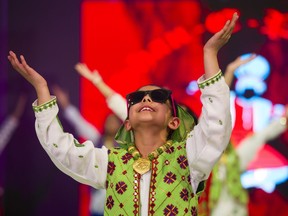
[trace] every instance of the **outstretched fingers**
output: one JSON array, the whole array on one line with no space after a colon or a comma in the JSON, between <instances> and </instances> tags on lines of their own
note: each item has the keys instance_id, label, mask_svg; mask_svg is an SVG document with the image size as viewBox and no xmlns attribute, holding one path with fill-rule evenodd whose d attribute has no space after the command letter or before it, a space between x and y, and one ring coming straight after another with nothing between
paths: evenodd
<instances>
[{"instance_id":1,"label":"outstretched fingers","mask_svg":"<svg viewBox=\"0 0 288 216\"><path fill-rule=\"evenodd\" d=\"M90 70L87 66L86 64L82 63L77 63L75 66L76 71L82 76L87 79L90 80L93 78L92 72Z\"/></svg>"},{"instance_id":2,"label":"outstretched fingers","mask_svg":"<svg viewBox=\"0 0 288 216\"><path fill-rule=\"evenodd\" d=\"M238 15L235 11L235 13L233 15L232 19L227 21L223 29L223 36L224 38L228 38L228 40L231 36L236 24L236 20L237 21L239 16Z\"/></svg>"},{"instance_id":3,"label":"outstretched fingers","mask_svg":"<svg viewBox=\"0 0 288 216\"><path fill-rule=\"evenodd\" d=\"M8 59L15 70L19 72L21 75L25 76L26 72L25 68L22 64L18 59L15 53L11 51L9 51L9 54Z\"/></svg>"},{"instance_id":4,"label":"outstretched fingers","mask_svg":"<svg viewBox=\"0 0 288 216\"><path fill-rule=\"evenodd\" d=\"M26 69L26 71L29 71L31 69L29 65L27 63L23 55L20 55L20 57L21 63L24 69Z\"/></svg>"}]
</instances>

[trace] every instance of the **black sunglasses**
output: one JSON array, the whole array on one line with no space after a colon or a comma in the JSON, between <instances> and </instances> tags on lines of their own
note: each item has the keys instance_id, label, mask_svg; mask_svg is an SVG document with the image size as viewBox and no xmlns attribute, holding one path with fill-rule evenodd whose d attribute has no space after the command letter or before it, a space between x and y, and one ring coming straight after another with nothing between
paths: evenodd
<instances>
[{"instance_id":1,"label":"black sunglasses","mask_svg":"<svg viewBox=\"0 0 288 216\"><path fill-rule=\"evenodd\" d=\"M156 90L140 91L132 92L126 96L127 101L128 109L133 105L138 103L142 101L144 97L148 94L152 101L160 103L164 103L169 99L171 100L173 111L173 115L176 116L176 111L174 101L172 98L171 94L173 92L167 89L154 89Z\"/></svg>"}]
</instances>

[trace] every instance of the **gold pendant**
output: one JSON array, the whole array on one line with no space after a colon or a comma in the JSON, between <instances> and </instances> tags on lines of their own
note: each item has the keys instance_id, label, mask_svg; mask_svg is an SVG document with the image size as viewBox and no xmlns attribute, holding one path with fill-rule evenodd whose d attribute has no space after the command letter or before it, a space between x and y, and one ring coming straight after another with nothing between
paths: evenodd
<instances>
[{"instance_id":1,"label":"gold pendant","mask_svg":"<svg viewBox=\"0 0 288 216\"><path fill-rule=\"evenodd\" d=\"M142 175L149 171L151 168L151 161L147 159L140 158L136 160L135 160L133 164L133 169L138 173Z\"/></svg>"}]
</instances>

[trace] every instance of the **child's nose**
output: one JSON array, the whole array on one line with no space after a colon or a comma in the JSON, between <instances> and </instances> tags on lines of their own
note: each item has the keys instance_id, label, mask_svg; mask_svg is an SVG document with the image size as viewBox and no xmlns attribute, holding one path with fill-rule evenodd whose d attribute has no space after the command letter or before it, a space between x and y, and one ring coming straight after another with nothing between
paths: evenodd
<instances>
[{"instance_id":1,"label":"child's nose","mask_svg":"<svg viewBox=\"0 0 288 216\"><path fill-rule=\"evenodd\" d=\"M147 94L143 97L142 102L152 102L152 100L148 94Z\"/></svg>"}]
</instances>

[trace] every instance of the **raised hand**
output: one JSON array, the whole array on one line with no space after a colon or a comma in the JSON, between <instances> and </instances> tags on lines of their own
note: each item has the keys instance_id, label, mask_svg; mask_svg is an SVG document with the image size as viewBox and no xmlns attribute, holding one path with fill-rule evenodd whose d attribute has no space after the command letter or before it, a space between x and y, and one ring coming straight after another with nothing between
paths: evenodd
<instances>
[{"instance_id":1,"label":"raised hand","mask_svg":"<svg viewBox=\"0 0 288 216\"><path fill-rule=\"evenodd\" d=\"M23 55L20 55L20 62L18 59L16 55L13 51L10 51L8 57L8 59L15 70L21 74L27 81L31 83L34 88L36 89L42 86L47 86L47 83L45 79L38 73L32 68L28 65Z\"/></svg>"},{"instance_id":2,"label":"raised hand","mask_svg":"<svg viewBox=\"0 0 288 216\"><path fill-rule=\"evenodd\" d=\"M50 95L46 80L36 71L28 65L23 55L20 55L20 62L18 59L16 55L13 51L9 51L8 59L10 62L13 68L23 76L27 81L31 83L31 85L35 88L38 98L38 105L49 101L50 99Z\"/></svg>"},{"instance_id":3,"label":"raised hand","mask_svg":"<svg viewBox=\"0 0 288 216\"><path fill-rule=\"evenodd\" d=\"M61 87L57 85L53 85L51 91L52 89L52 93L57 97L57 101L62 108L65 109L70 105L69 94L62 89L61 88Z\"/></svg>"},{"instance_id":4,"label":"raised hand","mask_svg":"<svg viewBox=\"0 0 288 216\"><path fill-rule=\"evenodd\" d=\"M234 72L235 72L236 69L242 65L243 65L251 61L257 57L257 55L255 54L250 55L248 58L243 59L241 56L240 56L235 59L235 60L228 64L227 69L229 69L230 72L230 70Z\"/></svg>"},{"instance_id":5,"label":"raised hand","mask_svg":"<svg viewBox=\"0 0 288 216\"><path fill-rule=\"evenodd\" d=\"M97 70L94 70L92 73L91 71L87 66L86 64L81 63L77 63L75 66L76 71L82 76L90 81L95 85L96 85L100 82L102 81L102 77L101 76Z\"/></svg>"},{"instance_id":6,"label":"raised hand","mask_svg":"<svg viewBox=\"0 0 288 216\"><path fill-rule=\"evenodd\" d=\"M238 20L238 16L237 13L234 13L232 19L227 21L223 28L209 39L204 46L203 50L204 52L204 59L205 75L205 79L207 79L213 76L218 72L220 68L219 67L217 56L219 50L227 43L230 38L234 28L237 20Z\"/></svg>"},{"instance_id":7,"label":"raised hand","mask_svg":"<svg viewBox=\"0 0 288 216\"><path fill-rule=\"evenodd\" d=\"M105 98L107 98L111 96L114 92L103 80L101 76L97 70L94 70L92 73L91 71L87 66L86 64L81 63L77 63L75 66L76 71L82 76L84 77L93 83L96 88L102 93Z\"/></svg>"},{"instance_id":8,"label":"raised hand","mask_svg":"<svg viewBox=\"0 0 288 216\"><path fill-rule=\"evenodd\" d=\"M234 13L232 19L227 21L222 29L211 37L206 43L204 47L204 50L209 50L217 52L228 42L234 29L236 22L238 19L238 14L236 13Z\"/></svg>"},{"instance_id":9,"label":"raised hand","mask_svg":"<svg viewBox=\"0 0 288 216\"><path fill-rule=\"evenodd\" d=\"M225 80L228 86L231 87L234 76L234 73L238 67L247 63L251 61L257 57L257 55L255 54L253 54L248 57L249 58L244 59L240 56L235 59L235 60L228 64L224 74Z\"/></svg>"}]
</instances>

